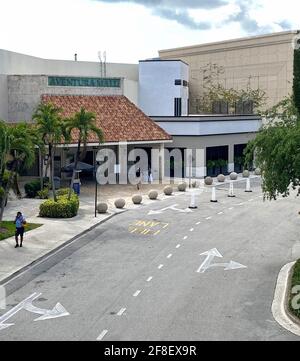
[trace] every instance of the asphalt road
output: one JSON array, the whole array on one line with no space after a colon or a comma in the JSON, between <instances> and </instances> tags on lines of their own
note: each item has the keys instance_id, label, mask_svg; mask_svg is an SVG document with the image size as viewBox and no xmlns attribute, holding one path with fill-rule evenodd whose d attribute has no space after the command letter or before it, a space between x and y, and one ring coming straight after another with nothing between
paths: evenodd
<instances>
[{"instance_id":1,"label":"asphalt road","mask_svg":"<svg viewBox=\"0 0 300 361\"><path fill-rule=\"evenodd\" d=\"M14 325L0 331L0 340L106 340L186 341L205 340L300 340L278 325L272 316L271 309L278 272L284 264L292 260L291 250L298 238L299 229L298 200L294 198L263 202L258 183L251 193L244 193L244 184L235 189L236 198L228 198L226 186L216 191L219 203L210 203L210 192L198 193L196 197L198 208L190 212L183 212L191 202L189 193L167 199L120 214L87 234L52 257L38 265L7 285L8 303L6 311L0 311L0 317L35 292L42 294L32 303L37 308L52 309L59 301L71 315L53 319L34 321L39 315L23 309L4 323L14 323ZM211 267L205 268L206 256L200 254L215 248L224 257L211 259ZM248 268L224 270L231 260ZM164 211L148 214L152 210L159 210L170 207Z\"/></svg>"}]
</instances>

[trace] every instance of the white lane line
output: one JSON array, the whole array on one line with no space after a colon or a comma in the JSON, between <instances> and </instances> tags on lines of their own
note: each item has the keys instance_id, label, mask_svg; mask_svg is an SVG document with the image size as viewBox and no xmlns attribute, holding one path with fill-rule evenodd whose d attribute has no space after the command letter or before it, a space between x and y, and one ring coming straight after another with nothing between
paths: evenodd
<instances>
[{"instance_id":1,"label":"white lane line","mask_svg":"<svg viewBox=\"0 0 300 361\"><path fill-rule=\"evenodd\" d=\"M254 201L254 199L249 199L248 202L250 202Z\"/></svg>"},{"instance_id":2,"label":"white lane line","mask_svg":"<svg viewBox=\"0 0 300 361\"><path fill-rule=\"evenodd\" d=\"M207 217L206 220L208 220L212 219L212 217Z\"/></svg>"},{"instance_id":3,"label":"white lane line","mask_svg":"<svg viewBox=\"0 0 300 361\"><path fill-rule=\"evenodd\" d=\"M133 295L133 297L137 297L141 292L141 290L137 290Z\"/></svg>"},{"instance_id":4,"label":"white lane line","mask_svg":"<svg viewBox=\"0 0 300 361\"><path fill-rule=\"evenodd\" d=\"M192 228L191 227L190 232L193 232L194 230L194 228Z\"/></svg>"},{"instance_id":5,"label":"white lane line","mask_svg":"<svg viewBox=\"0 0 300 361\"><path fill-rule=\"evenodd\" d=\"M147 282L151 282L153 278L152 276L148 278L147 281Z\"/></svg>"},{"instance_id":6,"label":"white lane line","mask_svg":"<svg viewBox=\"0 0 300 361\"><path fill-rule=\"evenodd\" d=\"M224 212L219 212L218 215L220 215L224 214Z\"/></svg>"},{"instance_id":7,"label":"white lane line","mask_svg":"<svg viewBox=\"0 0 300 361\"><path fill-rule=\"evenodd\" d=\"M260 194L259 198L263 198L262 194L261 196Z\"/></svg>"},{"instance_id":8,"label":"white lane line","mask_svg":"<svg viewBox=\"0 0 300 361\"><path fill-rule=\"evenodd\" d=\"M166 257L169 259L174 255L170 254Z\"/></svg>"},{"instance_id":9,"label":"white lane line","mask_svg":"<svg viewBox=\"0 0 300 361\"><path fill-rule=\"evenodd\" d=\"M245 204L244 202L237 204L237 206L241 206Z\"/></svg>"},{"instance_id":10,"label":"white lane line","mask_svg":"<svg viewBox=\"0 0 300 361\"><path fill-rule=\"evenodd\" d=\"M227 209L229 210L233 210L235 208L231 207L229 208Z\"/></svg>"},{"instance_id":11,"label":"white lane line","mask_svg":"<svg viewBox=\"0 0 300 361\"><path fill-rule=\"evenodd\" d=\"M189 237L187 236L186 236L182 239L185 240Z\"/></svg>"},{"instance_id":12,"label":"white lane line","mask_svg":"<svg viewBox=\"0 0 300 361\"><path fill-rule=\"evenodd\" d=\"M117 314L118 316L122 316L126 310L126 308L121 308L119 312Z\"/></svg>"},{"instance_id":13,"label":"white lane line","mask_svg":"<svg viewBox=\"0 0 300 361\"><path fill-rule=\"evenodd\" d=\"M97 337L97 341L101 341L105 336L108 332L108 330L103 330L99 336Z\"/></svg>"},{"instance_id":14,"label":"white lane line","mask_svg":"<svg viewBox=\"0 0 300 361\"><path fill-rule=\"evenodd\" d=\"M176 247L177 249L181 247L181 245L179 243Z\"/></svg>"},{"instance_id":15,"label":"white lane line","mask_svg":"<svg viewBox=\"0 0 300 361\"><path fill-rule=\"evenodd\" d=\"M198 225L202 223L200 221L195 224Z\"/></svg>"},{"instance_id":16,"label":"white lane line","mask_svg":"<svg viewBox=\"0 0 300 361\"><path fill-rule=\"evenodd\" d=\"M158 266L158 269L161 269L165 266L162 264Z\"/></svg>"}]
</instances>

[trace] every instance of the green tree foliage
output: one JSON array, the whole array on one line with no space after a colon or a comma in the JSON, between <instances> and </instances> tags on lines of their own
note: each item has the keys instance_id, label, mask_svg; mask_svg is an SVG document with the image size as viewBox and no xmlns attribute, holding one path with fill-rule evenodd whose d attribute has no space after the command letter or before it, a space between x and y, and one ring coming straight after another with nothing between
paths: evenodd
<instances>
[{"instance_id":1,"label":"green tree foliage","mask_svg":"<svg viewBox=\"0 0 300 361\"><path fill-rule=\"evenodd\" d=\"M5 204L9 190L14 184L14 188L17 188L17 176L19 171L22 167L27 169L31 167L35 158L35 149L33 141L31 137L30 129L30 125L24 123L20 123L16 125L8 125L3 122L0 125L1 131L0 129L1 135L0 147L1 155L0 153L1 164L0 183L2 198L1 196L0 219L2 221Z\"/></svg>"},{"instance_id":2,"label":"green tree foliage","mask_svg":"<svg viewBox=\"0 0 300 361\"><path fill-rule=\"evenodd\" d=\"M74 168L72 176L68 198L70 200L76 173L78 161L83 159L85 155L86 151L87 144L90 133L94 133L97 137L100 145L104 138L102 130L95 125L96 116L94 113L86 111L84 108L81 108L79 112L75 113L75 115L65 121L66 127L66 131L70 138L72 130L76 132L78 137L77 142L77 151L76 151ZM81 150L81 146L83 146L82 153Z\"/></svg>"},{"instance_id":3,"label":"green tree foliage","mask_svg":"<svg viewBox=\"0 0 300 361\"><path fill-rule=\"evenodd\" d=\"M55 152L57 145L64 141L62 140L67 138L65 131L65 124L63 119L61 116L62 109L61 109L50 103L41 103L33 115L33 119L36 123L36 131L40 136L44 145L48 150L48 159L46 167L46 177L48 168L50 167L50 181L52 185L52 189L54 201L57 201L56 193L54 183L54 160ZM37 134L37 144L42 150L44 149L39 141L39 137Z\"/></svg>"},{"instance_id":4,"label":"green tree foliage","mask_svg":"<svg viewBox=\"0 0 300 361\"><path fill-rule=\"evenodd\" d=\"M261 109L265 104L266 100L266 93L262 90L258 88L253 90L250 85L251 81L251 76L249 76L249 80L245 89L238 90L233 88L228 88L225 83L222 76L225 72L224 68L214 63L209 63L200 69L203 79L203 92L200 98L196 100L196 109L197 113L212 113L214 102L222 102L228 105L228 113L233 115L236 111L236 106L248 102L253 102L253 108L256 113L260 113Z\"/></svg>"},{"instance_id":5,"label":"green tree foliage","mask_svg":"<svg viewBox=\"0 0 300 361\"><path fill-rule=\"evenodd\" d=\"M294 51L294 77L293 86L294 102L298 112L300 115L300 49L298 49Z\"/></svg>"},{"instance_id":6,"label":"green tree foliage","mask_svg":"<svg viewBox=\"0 0 300 361\"><path fill-rule=\"evenodd\" d=\"M245 166L248 167L253 161L255 154L255 164L261 169L263 182L262 187L266 199L276 199L278 195L289 196L291 188L298 190L298 195L300 192L300 120L292 96L280 102L279 104L266 113L268 116L268 122L260 131L255 139L250 142L245 150Z\"/></svg>"}]
</instances>

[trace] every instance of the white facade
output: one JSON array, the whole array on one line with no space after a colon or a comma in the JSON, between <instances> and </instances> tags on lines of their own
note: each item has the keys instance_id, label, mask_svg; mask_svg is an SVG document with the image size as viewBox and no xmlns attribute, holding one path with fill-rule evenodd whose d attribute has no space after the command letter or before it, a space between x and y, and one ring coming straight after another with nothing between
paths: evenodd
<instances>
[{"instance_id":1,"label":"white facade","mask_svg":"<svg viewBox=\"0 0 300 361\"><path fill-rule=\"evenodd\" d=\"M24 106L27 110L31 107L27 107L23 104L16 104L12 97L16 95L16 88L14 85L17 78L12 76L20 76L20 80L23 85L27 82L27 89L23 91L24 99L32 97L29 103L35 103L37 99L32 99L40 95L38 91L35 93L35 87L30 88L30 76L38 76L41 80L48 76L79 77L101 78L103 71L101 72L100 62L88 62L61 60L49 60L17 53L0 49L0 119L9 120L13 121L28 118L28 113L23 114ZM122 95L124 95L137 106L138 104L138 64L128 64L106 63L106 78L120 78L122 81ZM77 94L81 91L85 94L90 95L94 91L96 95L100 94L105 95L112 95L109 88L90 88L78 87L73 89L65 87L63 93L68 93ZM53 92L53 88L43 87L44 93ZM18 97L22 97L22 89L20 88L18 93ZM16 115L16 111L18 115L17 119L11 118ZM10 107L13 103L13 108Z\"/></svg>"},{"instance_id":2,"label":"white facade","mask_svg":"<svg viewBox=\"0 0 300 361\"><path fill-rule=\"evenodd\" d=\"M188 86L189 76L189 66L185 63L179 60L170 60L165 61L159 60L146 60L139 63L139 92L138 101L140 109L149 116L183 116L188 115L188 106L189 90Z\"/></svg>"}]
</instances>

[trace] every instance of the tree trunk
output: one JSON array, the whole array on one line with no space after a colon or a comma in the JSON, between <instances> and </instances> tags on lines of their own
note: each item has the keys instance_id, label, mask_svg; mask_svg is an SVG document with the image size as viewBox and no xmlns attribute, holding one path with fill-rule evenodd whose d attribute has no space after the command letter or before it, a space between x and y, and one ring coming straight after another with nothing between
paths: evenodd
<instances>
[{"instance_id":1,"label":"tree trunk","mask_svg":"<svg viewBox=\"0 0 300 361\"><path fill-rule=\"evenodd\" d=\"M39 169L40 185L42 191L44 187L43 180L43 159L42 154L40 148L39 149Z\"/></svg>"},{"instance_id":2,"label":"tree trunk","mask_svg":"<svg viewBox=\"0 0 300 361\"><path fill-rule=\"evenodd\" d=\"M50 176L52 189L53 197L54 201L57 202L57 198L55 189L54 178L54 149L52 145L53 144L49 144L49 149L50 167Z\"/></svg>"},{"instance_id":3,"label":"tree trunk","mask_svg":"<svg viewBox=\"0 0 300 361\"><path fill-rule=\"evenodd\" d=\"M4 194L2 199L1 200L0 217L0 223L3 219L4 210L6 203L6 199L7 201L8 194L12 181L14 177L15 170L17 167L17 161L14 161L12 165L12 167L10 171L11 172L7 183L4 190Z\"/></svg>"},{"instance_id":4,"label":"tree trunk","mask_svg":"<svg viewBox=\"0 0 300 361\"><path fill-rule=\"evenodd\" d=\"M79 138L77 149L75 156L74 168L73 170L72 177L71 181L70 186L68 197L68 200L70 200L72 192L74 182L77 168L78 161L79 159L81 143L80 139Z\"/></svg>"}]
</instances>

